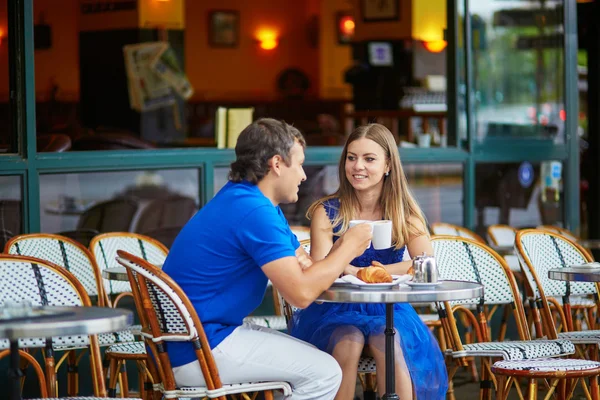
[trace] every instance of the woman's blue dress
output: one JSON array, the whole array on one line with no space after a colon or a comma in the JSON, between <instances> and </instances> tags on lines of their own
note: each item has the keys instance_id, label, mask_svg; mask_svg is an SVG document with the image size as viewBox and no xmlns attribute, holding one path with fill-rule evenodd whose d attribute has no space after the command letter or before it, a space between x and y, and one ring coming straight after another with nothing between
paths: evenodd
<instances>
[{"instance_id":1,"label":"woman's blue dress","mask_svg":"<svg viewBox=\"0 0 600 400\"><path fill-rule=\"evenodd\" d=\"M417 400L444 400L447 389L448 381L444 358L437 342L428 328L421 320L411 305L407 303L396 303L394 307L394 322L398 338L413 384ZM337 341L332 335L337 328L343 326L354 326L364 334L366 344L372 334L383 334L385 326L385 304L330 303L314 304L295 313L290 324L291 335L314 345L324 351L331 353ZM354 259L351 264L357 267L368 267L374 259L385 265L402 261L405 248L398 250L391 249L375 250L372 246L360 256ZM323 204L331 221L333 221L339 210L339 199L330 199ZM334 227L334 232L338 231L340 227ZM334 235L334 241L338 238Z\"/></svg>"}]
</instances>

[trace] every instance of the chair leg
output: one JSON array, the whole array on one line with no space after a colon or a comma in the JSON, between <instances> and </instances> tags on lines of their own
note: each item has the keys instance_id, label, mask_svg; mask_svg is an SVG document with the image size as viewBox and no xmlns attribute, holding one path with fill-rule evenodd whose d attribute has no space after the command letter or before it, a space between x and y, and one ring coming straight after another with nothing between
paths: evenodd
<instances>
[{"instance_id":1,"label":"chair leg","mask_svg":"<svg viewBox=\"0 0 600 400\"><path fill-rule=\"evenodd\" d=\"M505 387L505 376L501 375L497 375L497 384L498 384L496 392L496 400L500 400L504 399Z\"/></svg>"},{"instance_id":2,"label":"chair leg","mask_svg":"<svg viewBox=\"0 0 600 400\"><path fill-rule=\"evenodd\" d=\"M376 400L377 396L376 387L376 383L375 374L371 373L366 373L364 377L364 381L363 394L364 400Z\"/></svg>"},{"instance_id":3,"label":"chair leg","mask_svg":"<svg viewBox=\"0 0 600 400\"><path fill-rule=\"evenodd\" d=\"M119 363L117 359L111 357L110 361L110 365L109 369L110 373L110 377L108 391L108 396L113 398L116 397L116 387L118 379L119 373Z\"/></svg>"},{"instance_id":4,"label":"chair leg","mask_svg":"<svg viewBox=\"0 0 600 400\"><path fill-rule=\"evenodd\" d=\"M273 400L273 393L270 389L269 391L264 392L264 396L265 400Z\"/></svg>"},{"instance_id":5,"label":"chair leg","mask_svg":"<svg viewBox=\"0 0 600 400\"><path fill-rule=\"evenodd\" d=\"M67 383L68 389L67 393L71 396L77 396L78 392L78 373L77 356L74 350L69 351L67 362L68 373L67 374Z\"/></svg>"},{"instance_id":6,"label":"chair leg","mask_svg":"<svg viewBox=\"0 0 600 400\"><path fill-rule=\"evenodd\" d=\"M54 397L58 396L57 385L57 381L55 361L53 354L53 350L51 349L46 351L45 364L45 372L47 381L48 393L49 396Z\"/></svg>"},{"instance_id":7,"label":"chair leg","mask_svg":"<svg viewBox=\"0 0 600 400\"><path fill-rule=\"evenodd\" d=\"M537 400L537 380L535 379L530 379L529 381L528 392L528 396L529 400Z\"/></svg>"},{"instance_id":8,"label":"chair leg","mask_svg":"<svg viewBox=\"0 0 600 400\"><path fill-rule=\"evenodd\" d=\"M459 367L456 363L452 362L451 364L452 366L448 371L448 388L447 392L446 397L447 400L455 400L453 381L454 376L456 373Z\"/></svg>"},{"instance_id":9,"label":"chair leg","mask_svg":"<svg viewBox=\"0 0 600 400\"><path fill-rule=\"evenodd\" d=\"M122 360L120 368L120 389L122 396L122 397L126 398L129 397L129 387L128 382L127 369L125 360Z\"/></svg>"},{"instance_id":10,"label":"chair leg","mask_svg":"<svg viewBox=\"0 0 600 400\"><path fill-rule=\"evenodd\" d=\"M599 386L598 383L598 376L594 376L590 377L590 388L592 400L600 400Z\"/></svg>"}]
</instances>

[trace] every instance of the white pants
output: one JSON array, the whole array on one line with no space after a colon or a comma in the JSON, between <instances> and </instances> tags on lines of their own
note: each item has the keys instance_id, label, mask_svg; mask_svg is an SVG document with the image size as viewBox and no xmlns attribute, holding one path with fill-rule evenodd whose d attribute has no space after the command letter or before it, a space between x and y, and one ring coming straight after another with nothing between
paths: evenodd
<instances>
[{"instance_id":1,"label":"white pants","mask_svg":"<svg viewBox=\"0 0 600 400\"><path fill-rule=\"evenodd\" d=\"M291 385L293 394L286 399L300 400L319 399L325 400L334 398L341 383L342 373L337 361L328 354L307 343L280 332L244 322L243 326L237 328L212 351L223 384L228 384L265 381L285 381ZM205 382L198 362L194 361L185 365L173 368L176 383L180 386L204 386Z\"/></svg>"}]
</instances>

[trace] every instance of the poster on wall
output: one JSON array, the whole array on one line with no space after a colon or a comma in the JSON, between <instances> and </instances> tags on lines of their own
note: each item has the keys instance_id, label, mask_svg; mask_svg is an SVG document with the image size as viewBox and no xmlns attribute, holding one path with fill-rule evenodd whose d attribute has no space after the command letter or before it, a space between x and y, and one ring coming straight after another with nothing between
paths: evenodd
<instances>
[{"instance_id":1,"label":"poster on wall","mask_svg":"<svg viewBox=\"0 0 600 400\"><path fill-rule=\"evenodd\" d=\"M152 63L158 54L163 50L164 42L150 42L124 46L123 50L128 81L130 105L134 109L140 112L152 110L172 105L176 103L175 91L171 85L158 74L152 67Z\"/></svg>"},{"instance_id":2,"label":"poster on wall","mask_svg":"<svg viewBox=\"0 0 600 400\"><path fill-rule=\"evenodd\" d=\"M192 95L194 91L187 77L181 67L175 52L167 43L163 43L163 45L158 52L150 64L152 70L171 86L182 98L189 99Z\"/></svg>"}]
</instances>

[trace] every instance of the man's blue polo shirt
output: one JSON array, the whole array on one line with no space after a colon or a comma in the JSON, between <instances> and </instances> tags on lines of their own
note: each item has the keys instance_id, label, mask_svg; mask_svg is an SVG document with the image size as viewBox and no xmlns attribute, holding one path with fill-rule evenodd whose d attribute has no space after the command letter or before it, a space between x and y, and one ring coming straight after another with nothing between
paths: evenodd
<instances>
[{"instance_id":1,"label":"man's blue polo shirt","mask_svg":"<svg viewBox=\"0 0 600 400\"><path fill-rule=\"evenodd\" d=\"M243 319L261 304L267 287L267 278L260 268L267 263L285 257L294 256L299 243L289 226L279 206L274 206L270 200L263 195L256 185L244 181L240 183L228 182L185 226L174 241L164 265L163 269L185 292L194 306L203 325L211 347L215 348L237 327L242 325ZM182 366L197 359L190 343L169 342L167 348L173 367Z\"/></svg>"}]
</instances>

